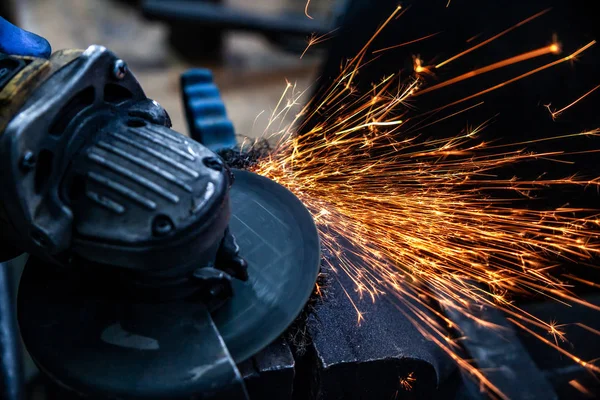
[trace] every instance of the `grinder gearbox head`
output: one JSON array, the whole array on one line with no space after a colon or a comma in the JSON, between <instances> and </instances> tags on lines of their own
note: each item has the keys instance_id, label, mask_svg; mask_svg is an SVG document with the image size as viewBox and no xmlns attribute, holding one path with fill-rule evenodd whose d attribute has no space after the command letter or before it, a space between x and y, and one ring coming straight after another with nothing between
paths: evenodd
<instances>
[{"instance_id":1,"label":"grinder gearbox head","mask_svg":"<svg viewBox=\"0 0 600 400\"><path fill-rule=\"evenodd\" d=\"M164 109L146 97L135 78L113 54L100 46L92 46L51 75L29 98L8 124L0 140L2 198L4 213L15 233L15 246L44 259L63 264L73 255L97 263L132 269L153 270L167 269L172 273L214 257L228 223L230 174L219 158L207 148L170 129L170 120Z\"/></svg>"}]
</instances>

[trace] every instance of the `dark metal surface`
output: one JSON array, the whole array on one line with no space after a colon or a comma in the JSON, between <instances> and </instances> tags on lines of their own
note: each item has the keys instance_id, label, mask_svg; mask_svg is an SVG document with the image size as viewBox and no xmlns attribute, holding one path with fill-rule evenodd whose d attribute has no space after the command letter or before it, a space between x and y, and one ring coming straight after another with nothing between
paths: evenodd
<instances>
[{"instance_id":1,"label":"dark metal surface","mask_svg":"<svg viewBox=\"0 0 600 400\"><path fill-rule=\"evenodd\" d=\"M525 347L521 342L515 330L514 326L507 321L505 316L501 311L488 307L481 309L473 310L473 315L468 318L460 313L450 309L446 310L448 317L460 327L464 335L468 340L463 340L463 346L480 370L484 371L487 379L502 393L508 398L518 400L528 400L543 399L552 400L558 398L550 382L532 359ZM472 317L494 324L497 328L493 330L478 323ZM526 385L520 384L524 379L528 380ZM465 379L471 379L468 375Z\"/></svg>"},{"instance_id":2,"label":"dark metal surface","mask_svg":"<svg viewBox=\"0 0 600 400\"><path fill-rule=\"evenodd\" d=\"M192 397L200 399L247 399L242 379L206 307L201 303L192 301L159 303L131 301L126 295L117 296L112 275L88 273L84 268L68 271L59 271L38 260L30 259L23 275L19 292L19 320L24 341L40 369L57 383L75 392L90 396L126 399L188 399Z\"/></svg>"},{"instance_id":3,"label":"dark metal surface","mask_svg":"<svg viewBox=\"0 0 600 400\"><path fill-rule=\"evenodd\" d=\"M600 342L597 337L600 330L600 321L596 311L591 311L583 305L577 304L568 305L557 302L538 302L524 305L522 309L544 321L555 321L559 330L564 332L565 340L557 339L559 345L584 360L597 360L600 356ZM580 365L574 364L572 360L556 351L552 350L538 339L525 332L518 332L519 339L527 349L528 353L538 367L542 371L561 399L567 399L571 400L580 399L600 398L600 382L595 375ZM596 292L581 294L581 300L600 307L600 294ZM576 381L588 392L581 392L570 383ZM547 339L554 340L551 335L546 335Z\"/></svg>"},{"instance_id":4,"label":"dark metal surface","mask_svg":"<svg viewBox=\"0 0 600 400\"><path fill-rule=\"evenodd\" d=\"M240 362L255 354L274 340L293 322L305 305L314 288L320 264L320 253L318 233L311 216L302 203L289 191L271 180L246 171L234 170L235 180L230 193L232 214L230 228L240 247L240 254L248 263L249 282L233 282L234 295L231 301L215 312L212 317L234 360Z\"/></svg>"},{"instance_id":5,"label":"dark metal surface","mask_svg":"<svg viewBox=\"0 0 600 400\"><path fill-rule=\"evenodd\" d=\"M432 342L425 339L399 309L407 310L404 306L385 296L372 303L370 298L362 301L354 293L354 284L340 268L330 285L326 287L327 297L312 316L308 327L315 359L313 396L318 399L393 399L397 392L399 398L427 398L433 395L438 384L444 381L455 368L453 362ZM414 380L411 391L402 387L399 380L412 374ZM364 314L364 319L359 326L356 310L348 298L348 294ZM351 255L351 249L347 248L347 255Z\"/></svg>"},{"instance_id":6,"label":"dark metal surface","mask_svg":"<svg viewBox=\"0 0 600 400\"><path fill-rule=\"evenodd\" d=\"M291 398L294 380L295 370L295 362L289 346L284 338L278 338L272 343L253 357L245 361L238 366L243 377L251 399L254 400L266 399L273 400L288 400Z\"/></svg>"},{"instance_id":7,"label":"dark metal surface","mask_svg":"<svg viewBox=\"0 0 600 400\"><path fill-rule=\"evenodd\" d=\"M3 400L22 400L24 387L22 353L15 313L15 306L13 302L13 292L10 266L8 262L0 262L0 398Z\"/></svg>"}]
</instances>

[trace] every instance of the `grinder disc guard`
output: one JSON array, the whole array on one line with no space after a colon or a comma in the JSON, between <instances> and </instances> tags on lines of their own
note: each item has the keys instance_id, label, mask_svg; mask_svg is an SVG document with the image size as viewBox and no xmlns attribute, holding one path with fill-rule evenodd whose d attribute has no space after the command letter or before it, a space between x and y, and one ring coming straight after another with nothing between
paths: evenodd
<instances>
[{"instance_id":1,"label":"grinder disc guard","mask_svg":"<svg viewBox=\"0 0 600 400\"><path fill-rule=\"evenodd\" d=\"M314 287L319 269L320 255L318 233L310 214L300 201L289 191L271 180L246 171L234 171L235 179L230 195L232 213L229 226L240 247L240 256L247 260L249 280L245 282L233 280L233 297L211 315L203 304L188 299L168 302L132 303L111 293L112 276L88 278L85 265L64 271L32 258L24 272L19 293L19 316L23 337L38 366L62 385L76 392L123 398L184 398L198 395L202 398L210 398L218 392L219 398L236 398L232 393L244 391L241 379L235 365L255 354L279 336L294 320L305 305Z\"/></svg>"},{"instance_id":2,"label":"grinder disc guard","mask_svg":"<svg viewBox=\"0 0 600 400\"><path fill-rule=\"evenodd\" d=\"M311 216L302 203L289 191L271 180L249 172L235 170L235 181L230 192L232 213L230 227L240 247L240 254L248 263L249 283L233 281L234 297L216 312L213 318L235 361L239 362L251 356L269 344L289 326L302 310L314 288L319 269L320 255L318 233Z\"/></svg>"}]
</instances>

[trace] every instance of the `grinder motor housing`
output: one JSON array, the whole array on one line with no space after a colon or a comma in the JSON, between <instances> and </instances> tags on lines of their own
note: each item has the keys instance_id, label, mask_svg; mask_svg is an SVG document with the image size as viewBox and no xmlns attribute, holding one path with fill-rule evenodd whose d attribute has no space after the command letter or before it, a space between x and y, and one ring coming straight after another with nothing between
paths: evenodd
<instances>
[{"instance_id":1,"label":"grinder motor housing","mask_svg":"<svg viewBox=\"0 0 600 400\"><path fill-rule=\"evenodd\" d=\"M102 46L92 46L85 51L69 50L56 53L48 60L10 57L5 59L21 68L13 70L13 79L6 84L0 96L2 111L0 149L2 167L0 212L2 253L7 258L24 251L55 264L67 265L79 259L125 269L140 278L140 284L164 284L187 275L199 266L214 263L226 230L230 214L228 194L233 177L221 160L204 146L170 129L170 120L166 111L155 102L146 98L140 86L123 62Z\"/></svg>"}]
</instances>

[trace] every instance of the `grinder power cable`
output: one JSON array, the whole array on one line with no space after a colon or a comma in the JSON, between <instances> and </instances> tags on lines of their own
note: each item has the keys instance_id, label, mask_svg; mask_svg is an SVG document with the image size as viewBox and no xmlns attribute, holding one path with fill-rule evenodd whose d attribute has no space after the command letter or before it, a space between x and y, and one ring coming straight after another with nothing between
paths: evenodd
<instances>
[{"instance_id":1,"label":"grinder power cable","mask_svg":"<svg viewBox=\"0 0 600 400\"><path fill-rule=\"evenodd\" d=\"M252 356L278 337L297 317L313 291L319 269L320 251L318 232L308 211L292 193L273 181L246 171L232 170L209 148L171 129L168 113L155 101L148 99L124 61L102 46L92 46L85 50L56 51L49 59L0 54L0 108L0 262L26 252L29 256L18 292L18 323L27 349L41 371L59 386L84 397L130 399L249 398L236 365ZM205 127L205 135L211 135L211 115L203 116L201 98L190 125ZM226 116L219 114L220 125Z\"/></svg>"}]
</instances>

